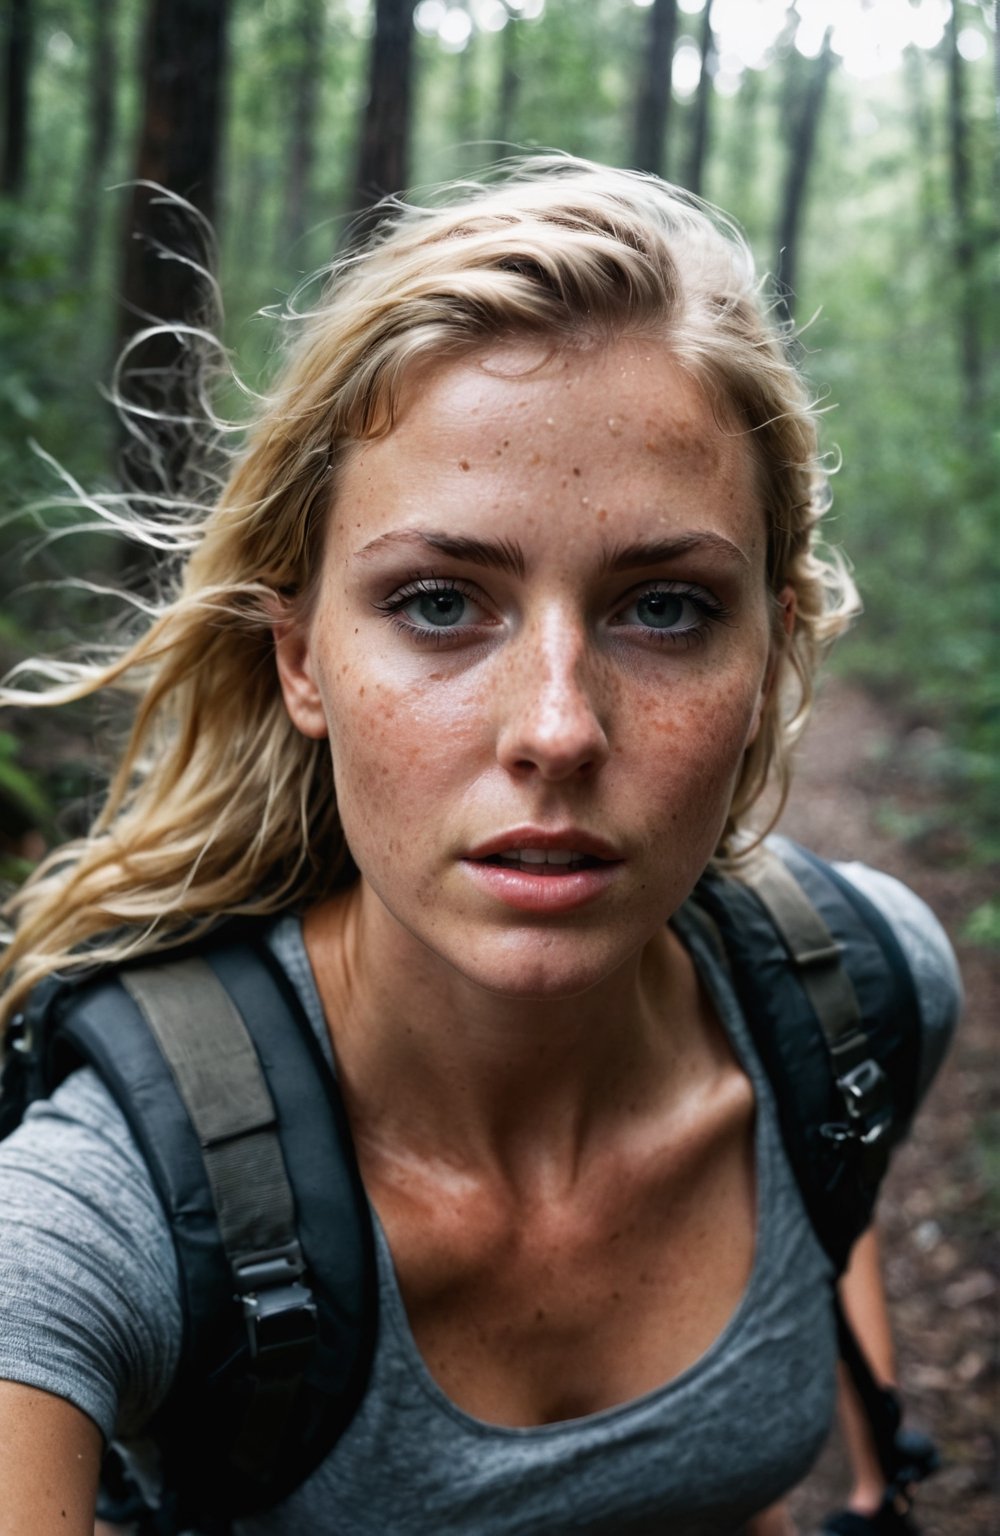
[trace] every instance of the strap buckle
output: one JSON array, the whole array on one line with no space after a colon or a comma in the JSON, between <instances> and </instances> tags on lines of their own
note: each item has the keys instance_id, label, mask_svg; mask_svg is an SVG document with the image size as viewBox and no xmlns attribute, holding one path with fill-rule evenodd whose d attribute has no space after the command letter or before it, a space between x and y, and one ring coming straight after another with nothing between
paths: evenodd
<instances>
[{"instance_id":1,"label":"strap buckle","mask_svg":"<svg viewBox=\"0 0 1000 1536\"><path fill-rule=\"evenodd\" d=\"M891 1106L889 1100L887 1078L881 1066L872 1058L867 1058L837 1079L837 1084L843 1098L854 1137L866 1146L873 1146L882 1140L891 1126Z\"/></svg>"},{"instance_id":2,"label":"strap buckle","mask_svg":"<svg viewBox=\"0 0 1000 1536\"><path fill-rule=\"evenodd\" d=\"M846 1122L822 1125L819 1132L828 1140L842 1146L849 1143L858 1149L864 1177L877 1181L884 1173L890 1151L888 1135L893 1123L892 1105L886 1076L881 1066L873 1058L867 1058L837 1077L836 1081L847 1115Z\"/></svg>"},{"instance_id":3,"label":"strap buckle","mask_svg":"<svg viewBox=\"0 0 1000 1536\"><path fill-rule=\"evenodd\" d=\"M288 1375L301 1372L316 1340L317 1328L317 1307L312 1291L304 1280L305 1264L298 1242L294 1240L283 1248L249 1256L236 1262L233 1271L246 1328L251 1359L267 1369L269 1374Z\"/></svg>"},{"instance_id":4,"label":"strap buckle","mask_svg":"<svg viewBox=\"0 0 1000 1536\"><path fill-rule=\"evenodd\" d=\"M5 1043L8 1050L24 1057L31 1057L34 1053L34 1032L24 1012L17 1012L8 1022L5 1039Z\"/></svg>"}]
</instances>

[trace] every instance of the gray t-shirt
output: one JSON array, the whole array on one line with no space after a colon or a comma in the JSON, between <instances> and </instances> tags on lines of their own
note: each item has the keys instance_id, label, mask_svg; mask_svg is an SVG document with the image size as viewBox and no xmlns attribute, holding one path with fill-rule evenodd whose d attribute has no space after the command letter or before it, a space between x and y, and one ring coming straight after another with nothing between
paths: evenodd
<instances>
[{"instance_id":1,"label":"gray t-shirt","mask_svg":"<svg viewBox=\"0 0 1000 1536\"><path fill-rule=\"evenodd\" d=\"M640 1398L582 1419L523 1429L483 1424L454 1405L429 1375L409 1330L387 1243L376 1221L380 1308L373 1372L363 1403L345 1435L312 1476L275 1510L236 1522L236 1536L386 1536L570 1536L731 1536L806 1473L825 1435L832 1413L836 1348L829 1296L830 1269L805 1216L780 1140L773 1101L724 971L693 925L679 925L756 1095L757 1238L751 1277L736 1311L712 1346L680 1376ZM169 1389L180 1349L181 1319L173 1245L145 1165L114 1102L92 1071L76 1073L0 1147L0 1375L65 1396L95 1420L106 1437L135 1438ZM895 881L857 865L844 870L881 908L896 930L914 972L923 1020L921 1079L926 1088L942 1056L957 1011L959 983L948 941L927 908ZM277 922L270 938L327 1049L322 1012L296 919Z\"/></svg>"}]
</instances>

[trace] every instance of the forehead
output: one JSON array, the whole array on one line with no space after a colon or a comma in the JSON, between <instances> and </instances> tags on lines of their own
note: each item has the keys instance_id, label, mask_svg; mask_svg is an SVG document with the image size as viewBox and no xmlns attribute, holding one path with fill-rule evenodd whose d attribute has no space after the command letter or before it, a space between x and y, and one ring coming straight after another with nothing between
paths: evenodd
<instances>
[{"instance_id":1,"label":"forehead","mask_svg":"<svg viewBox=\"0 0 1000 1536\"><path fill-rule=\"evenodd\" d=\"M421 371L405 385L396 424L386 437L357 446L342 469L330 540L345 554L357 551L387 532L447 521L453 532L481 533L483 520L505 525L497 530L556 546L585 541L589 534L615 543L698 529L733 539L755 564L766 540L748 435L714 409L701 386L682 369L663 342L631 339L588 350L544 347L535 343L509 343Z\"/></svg>"}]
</instances>

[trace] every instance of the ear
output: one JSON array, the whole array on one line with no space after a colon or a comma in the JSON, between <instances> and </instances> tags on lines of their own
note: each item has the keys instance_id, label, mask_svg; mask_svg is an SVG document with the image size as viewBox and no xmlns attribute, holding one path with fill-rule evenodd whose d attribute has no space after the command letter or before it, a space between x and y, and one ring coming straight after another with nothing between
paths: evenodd
<instances>
[{"instance_id":1,"label":"ear","mask_svg":"<svg viewBox=\"0 0 1000 1536\"><path fill-rule=\"evenodd\" d=\"M308 624L291 619L277 621L272 627L277 671L286 709L291 721L304 736L319 740L328 737L327 721L321 693L316 679Z\"/></svg>"},{"instance_id":2,"label":"ear","mask_svg":"<svg viewBox=\"0 0 1000 1536\"><path fill-rule=\"evenodd\" d=\"M797 609L797 600L794 588L787 584L774 598L776 610L767 664L747 742L748 747L755 741L759 733L765 709L771 697L776 679L778 662L785 645L794 633Z\"/></svg>"},{"instance_id":3,"label":"ear","mask_svg":"<svg viewBox=\"0 0 1000 1536\"><path fill-rule=\"evenodd\" d=\"M781 612L781 624L785 637L790 639L795 630L797 615L797 596L794 588L790 585L786 585L776 596L775 601Z\"/></svg>"}]
</instances>

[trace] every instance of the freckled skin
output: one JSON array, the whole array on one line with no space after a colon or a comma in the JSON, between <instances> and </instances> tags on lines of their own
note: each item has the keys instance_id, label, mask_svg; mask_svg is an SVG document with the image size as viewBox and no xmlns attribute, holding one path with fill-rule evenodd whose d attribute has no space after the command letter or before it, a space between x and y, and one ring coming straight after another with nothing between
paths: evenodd
<instances>
[{"instance_id":1,"label":"freckled skin","mask_svg":"<svg viewBox=\"0 0 1000 1536\"><path fill-rule=\"evenodd\" d=\"M496 994L556 998L576 994L627 968L686 896L716 847L742 758L757 729L769 658L768 598L763 567L764 527L747 443L730 428L720 427L702 393L673 363L665 346L620 342L603 351L541 358L527 345L509 346L423 374L409 391L392 434L359 447L343 471L315 610L299 650L279 646L279 664L293 717L307 734L330 737L342 821L362 879L367 933L383 966L406 968L416 940L437 964ZM580 826L620 849L625 869L607 898L557 918L515 913L470 886L460 866L464 853L490 835L525 824ZM473 584L486 619L480 640L450 648L415 643L373 606L417 573ZM652 576L709 588L730 612L695 643L663 646L607 622L631 587ZM363 548L386 532L428 527L467 538L504 538L521 544L528 564L524 578L404 547L366 558ZM650 571L604 575L607 547L690 532L721 535L745 556L729 563L704 549Z\"/></svg>"}]
</instances>

